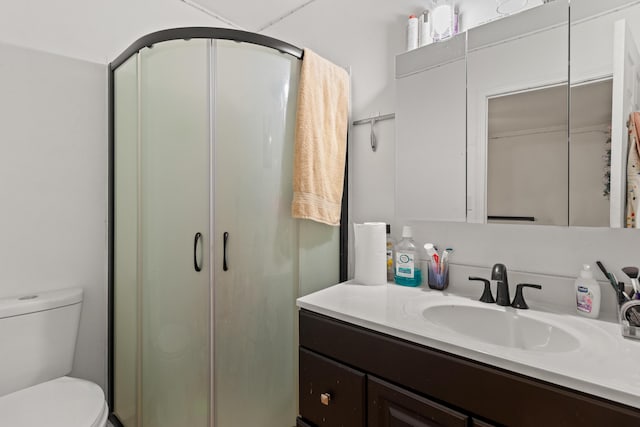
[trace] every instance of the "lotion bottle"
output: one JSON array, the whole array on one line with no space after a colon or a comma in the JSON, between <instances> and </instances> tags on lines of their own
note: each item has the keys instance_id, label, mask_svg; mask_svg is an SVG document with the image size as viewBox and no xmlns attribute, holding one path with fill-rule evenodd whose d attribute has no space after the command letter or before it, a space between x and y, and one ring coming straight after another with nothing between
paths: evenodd
<instances>
[{"instance_id":1,"label":"lotion bottle","mask_svg":"<svg viewBox=\"0 0 640 427\"><path fill-rule=\"evenodd\" d=\"M599 315L601 299L601 292L600 287L596 280L593 277L593 273L589 264L584 264L579 276L575 282L577 313L584 316L592 318L597 318Z\"/></svg>"}]
</instances>

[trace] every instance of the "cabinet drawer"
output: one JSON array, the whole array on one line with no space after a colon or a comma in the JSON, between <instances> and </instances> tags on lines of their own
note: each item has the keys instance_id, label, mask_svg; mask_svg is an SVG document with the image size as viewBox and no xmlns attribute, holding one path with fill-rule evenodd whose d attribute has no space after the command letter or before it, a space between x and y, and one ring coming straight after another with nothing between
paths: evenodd
<instances>
[{"instance_id":1,"label":"cabinet drawer","mask_svg":"<svg viewBox=\"0 0 640 427\"><path fill-rule=\"evenodd\" d=\"M300 413L303 419L316 426L339 427L352 427L365 426L365 374L300 347L299 354Z\"/></svg>"},{"instance_id":2,"label":"cabinet drawer","mask_svg":"<svg viewBox=\"0 0 640 427\"><path fill-rule=\"evenodd\" d=\"M468 427L469 417L454 410L379 379L369 376L367 381L368 401L368 413L369 427L411 426L419 427Z\"/></svg>"},{"instance_id":3,"label":"cabinet drawer","mask_svg":"<svg viewBox=\"0 0 640 427\"><path fill-rule=\"evenodd\" d=\"M475 419L472 419L472 421L471 426L474 427L496 427L496 426L487 422Z\"/></svg>"}]
</instances>

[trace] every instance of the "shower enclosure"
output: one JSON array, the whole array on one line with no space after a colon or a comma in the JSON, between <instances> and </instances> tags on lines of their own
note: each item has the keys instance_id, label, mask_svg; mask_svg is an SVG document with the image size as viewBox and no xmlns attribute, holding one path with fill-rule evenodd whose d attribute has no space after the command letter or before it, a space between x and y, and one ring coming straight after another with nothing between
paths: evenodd
<instances>
[{"instance_id":1,"label":"shower enclosure","mask_svg":"<svg viewBox=\"0 0 640 427\"><path fill-rule=\"evenodd\" d=\"M295 425L297 378L297 318L294 298L346 278L344 225L341 229L291 218L293 135L301 50L284 42L247 32L209 28L186 28L155 32L137 41L110 65L111 186L110 191L110 350L108 398L114 421L128 427L186 426L248 426L279 427Z\"/></svg>"}]
</instances>

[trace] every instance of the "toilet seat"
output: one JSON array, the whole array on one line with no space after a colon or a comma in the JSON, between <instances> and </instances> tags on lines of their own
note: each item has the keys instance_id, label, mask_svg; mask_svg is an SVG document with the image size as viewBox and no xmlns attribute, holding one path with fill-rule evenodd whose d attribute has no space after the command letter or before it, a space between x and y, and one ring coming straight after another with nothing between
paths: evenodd
<instances>
[{"instance_id":1,"label":"toilet seat","mask_svg":"<svg viewBox=\"0 0 640 427\"><path fill-rule=\"evenodd\" d=\"M60 427L105 427L108 414L108 410L102 389L98 385L85 380L68 377L62 377L5 395L0 398L0 419L3 425L15 427L32 427L37 426Z\"/></svg>"}]
</instances>

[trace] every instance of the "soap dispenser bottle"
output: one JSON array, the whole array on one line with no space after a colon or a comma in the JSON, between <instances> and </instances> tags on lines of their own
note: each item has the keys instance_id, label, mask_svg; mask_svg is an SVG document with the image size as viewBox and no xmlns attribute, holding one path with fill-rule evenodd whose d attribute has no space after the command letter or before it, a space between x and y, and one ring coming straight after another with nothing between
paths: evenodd
<instances>
[{"instance_id":1,"label":"soap dispenser bottle","mask_svg":"<svg viewBox=\"0 0 640 427\"><path fill-rule=\"evenodd\" d=\"M584 264L579 276L575 282L577 313L584 316L592 318L597 318L599 315L601 296L600 286L594 278L590 265Z\"/></svg>"},{"instance_id":2,"label":"soap dispenser bottle","mask_svg":"<svg viewBox=\"0 0 640 427\"><path fill-rule=\"evenodd\" d=\"M395 251L395 283L400 285L415 287L421 285L421 272L418 254L415 244L412 237L412 229L408 226L403 226L402 239L396 246Z\"/></svg>"}]
</instances>

